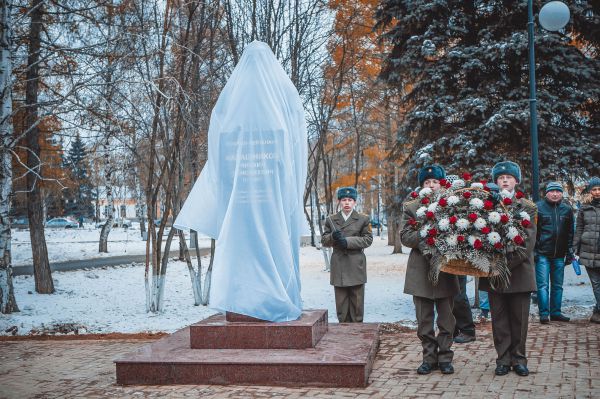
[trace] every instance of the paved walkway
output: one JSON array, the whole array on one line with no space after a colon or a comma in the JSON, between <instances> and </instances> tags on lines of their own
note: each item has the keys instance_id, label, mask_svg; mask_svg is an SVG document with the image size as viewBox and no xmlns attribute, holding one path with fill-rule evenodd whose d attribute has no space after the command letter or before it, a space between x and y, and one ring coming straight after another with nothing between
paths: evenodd
<instances>
[{"instance_id":1,"label":"paved walkway","mask_svg":"<svg viewBox=\"0 0 600 399\"><path fill-rule=\"evenodd\" d=\"M142 345L148 340L108 340L0 341L0 398L43 398L158 397L181 398L188 397L243 398L255 397L262 398L280 397L293 398L379 398L422 397L453 398L457 397L516 398L600 398L600 325L590 325L586 320L571 323L543 325L531 322L528 342L530 377L518 377L513 373L499 378L493 374L495 354L492 343L489 322L480 328L477 342L454 346L456 374L446 376L436 372L428 376L418 376L415 371L420 362L420 348L415 332L389 325L383 327L380 347L368 387L363 389L299 388L232 386L135 386L123 387L115 385L115 367L112 360L119 355Z\"/></svg>"},{"instance_id":2,"label":"paved walkway","mask_svg":"<svg viewBox=\"0 0 600 399\"><path fill-rule=\"evenodd\" d=\"M142 255L129 255L111 256L96 258L58 262L50 262L51 271L69 271L81 269L88 269L131 264L132 263L144 263L146 260L146 254ZM13 276L26 275L33 275L33 265L23 265L19 266L13 266ZM179 258L179 249L170 251L169 256L171 258ZM200 253L202 257L210 254L210 248L200 248ZM190 250L191 259L196 259L195 250Z\"/></svg>"}]
</instances>

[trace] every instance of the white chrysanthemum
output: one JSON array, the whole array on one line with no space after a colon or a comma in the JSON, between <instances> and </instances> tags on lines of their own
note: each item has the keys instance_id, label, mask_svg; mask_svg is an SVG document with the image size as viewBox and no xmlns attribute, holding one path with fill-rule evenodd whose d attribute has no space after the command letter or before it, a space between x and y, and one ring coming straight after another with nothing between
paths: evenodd
<instances>
[{"instance_id":1,"label":"white chrysanthemum","mask_svg":"<svg viewBox=\"0 0 600 399\"><path fill-rule=\"evenodd\" d=\"M519 234L518 230L513 226L511 226L508 228L507 237L512 240Z\"/></svg>"},{"instance_id":2,"label":"white chrysanthemum","mask_svg":"<svg viewBox=\"0 0 600 399\"><path fill-rule=\"evenodd\" d=\"M425 216L425 212L427 211L427 207L421 206L416 212L416 216L420 218L424 216Z\"/></svg>"},{"instance_id":3,"label":"white chrysanthemum","mask_svg":"<svg viewBox=\"0 0 600 399\"><path fill-rule=\"evenodd\" d=\"M471 186L472 188L483 189L484 187L485 186L481 183L479 182L475 182L471 184Z\"/></svg>"},{"instance_id":4,"label":"white chrysanthemum","mask_svg":"<svg viewBox=\"0 0 600 399\"><path fill-rule=\"evenodd\" d=\"M432 227L428 225L425 225L425 226L421 228L420 232L419 232L421 237L423 238L427 237L428 233L428 230Z\"/></svg>"},{"instance_id":5,"label":"white chrysanthemum","mask_svg":"<svg viewBox=\"0 0 600 399\"><path fill-rule=\"evenodd\" d=\"M460 179L459 179L452 181L452 188L459 189L465 187L465 183L464 180Z\"/></svg>"},{"instance_id":6,"label":"white chrysanthemum","mask_svg":"<svg viewBox=\"0 0 600 399\"><path fill-rule=\"evenodd\" d=\"M519 213L520 217L524 220L528 220L528 221L530 220L530 216L527 212L523 211Z\"/></svg>"},{"instance_id":7,"label":"white chrysanthemum","mask_svg":"<svg viewBox=\"0 0 600 399\"><path fill-rule=\"evenodd\" d=\"M420 197L424 197L429 195L433 192L431 188L427 187L422 189L419 192Z\"/></svg>"},{"instance_id":8,"label":"white chrysanthemum","mask_svg":"<svg viewBox=\"0 0 600 399\"><path fill-rule=\"evenodd\" d=\"M468 236L468 241L471 246L473 246L475 241L479 238L478 237L471 235Z\"/></svg>"},{"instance_id":9,"label":"white chrysanthemum","mask_svg":"<svg viewBox=\"0 0 600 399\"><path fill-rule=\"evenodd\" d=\"M481 199L477 198L472 198L469 203L471 207L471 208L478 209L482 209L484 205L483 201Z\"/></svg>"},{"instance_id":10,"label":"white chrysanthemum","mask_svg":"<svg viewBox=\"0 0 600 399\"><path fill-rule=\"evenodd\" d=\"M446 243L450 246L455 246L458 244L457 235L449 235L446 239Z\"/></svg>"},{"instance_id":11,"label":"white chrysanthemum","mask_svg":"<svg viewBox=\"0 0 600 399\"><path fill-rule=\"evenodd\" d=\"M447 218L443 218L443 219L439 221L438 226L439 230L444 231L445 231L449 230L450 224L449 219Z\"/></svg>"},{"instance_id":12,"label":"white chrysanthemum","mask_svg":"<svg viewBox=\"0 0 600 399\"><path fill-rule=\"evenodd\" d=\"M501 235L496 232L492 232L487 235L488 242L493 245L501 241Z\"/></svg>"},{"instance_id":13,"label":"white chrysanthemum","mask_svg":"<svg viewBox=\"0 0 600 399\"><path fill-rule=\"evenodd\" d=\"M448 197L447 200L448 205L452 206L457 204L459 201L460 200L458 196L452 195Z\"/></svg>"},{"instance_id":14,"label":"white chrysanthemum","mask_svg":"<svg viewBox=\"0 0 600 399\"><path fill-rule=\"evenodd\" d=\"M457 220L456 225L458 229L459 230L463 231L469 228L470 224L468 220L463 218L461 218Z\"/></svg>"},{"instance_id":15,"label":"white chrysanthemum","mask_svg":"<svg viewBox=\"0 0 600 399\"><path fill-rule=\"evenodd\" d=\"M427 208L427 210L432 212L436 212L438 204L438 202L432 202Z\"/></svg>"},{"instance_id":16,"label":"white chrysanthemum","mask_svg":"<svg viewBox=\"0 0 600 399\"><path fill-rule=\"evenodd\" d=\"M502 190L501 190L500 194L502 197L503 198L507 198L511 197L511 193L508 190L504 189Z\"/></svg>"},{"instance_id":17,"label":"white chrysanthemum","mask_svg":"<svg viewBox=\"0 0 600 399\"><path fill-rule=\"evenodd\" d=\"M497 212L493 211L495 212L491 212L488 216L489 221L493 224L497 224L500 223L501 217L501 215Z\"/></svg>"},{"instance_id":18,"label":"white chrysanthemum","mask_svg":"<svg viewBox=\"0 0 600 399\"><path fill-rule=\"evenodd\" d=\"M481 229L487 225L485 219L481 218L477 218L474 223L474 225L477 229Z\"/></svg>"}]
</instances>

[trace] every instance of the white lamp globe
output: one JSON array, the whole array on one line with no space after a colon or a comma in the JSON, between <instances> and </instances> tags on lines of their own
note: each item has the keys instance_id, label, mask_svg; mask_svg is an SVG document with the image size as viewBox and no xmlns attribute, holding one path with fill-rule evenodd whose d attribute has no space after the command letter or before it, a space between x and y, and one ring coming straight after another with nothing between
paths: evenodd
<instances>
[{"instance_id":1,"label":"white lamp globe","mask_svg":"<svg viewBox=\"0 0 600 399\"><path fill-rule=\"evenodd\" d=\"M549 31L557 31L565 27L570 18L570 12L568 6L561 1L550 1L541 8L539 15L539 22L543 28Z\"/></svg>"}]
</instances>

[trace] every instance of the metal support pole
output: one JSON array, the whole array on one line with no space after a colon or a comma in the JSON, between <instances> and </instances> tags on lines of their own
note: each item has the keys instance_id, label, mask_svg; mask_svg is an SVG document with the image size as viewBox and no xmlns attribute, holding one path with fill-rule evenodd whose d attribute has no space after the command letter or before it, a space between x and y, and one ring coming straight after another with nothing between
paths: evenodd
<instances>
[{"instance_id":1,"label":"metal support pole","mask_svg":"<svg viewBox=\"0 0 600 399\"><path fill-rule=\"evenodd\" d=\"M529 88L530 96L529 100L530 114L531 157L532 163L532 191L533 199L535 202L539 201L539 171L538 140L537 115L536 105L537 101L536 96L535 67L534 38L533 0L528 0L528 32L529 54Z\"/></svg>"}]
</instances>

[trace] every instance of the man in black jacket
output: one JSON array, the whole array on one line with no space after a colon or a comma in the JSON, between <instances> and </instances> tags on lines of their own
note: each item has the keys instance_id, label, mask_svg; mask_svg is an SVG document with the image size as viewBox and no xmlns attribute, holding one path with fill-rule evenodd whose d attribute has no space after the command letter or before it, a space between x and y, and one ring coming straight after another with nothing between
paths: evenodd
<instances>
[{"instance_id":1,"label":"man in black jacket","mask_svg":"<svg viewBox=\"0 0 600 399\"><path fill-rule=\"evenodd\" d=\"M550 320L567 322L571 319L563 315L561 311L564 271L565 264L570 264L573 257L572 245L574 232L574 220L572 208L563 199L563 186L557 182L549 182L546 186L546 197L536 204L538 209L537 236L535 250L536 276L538 303L540 322L546 325Z\"/></svg>"}]
</instances>

